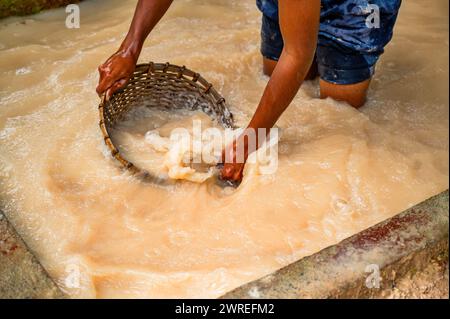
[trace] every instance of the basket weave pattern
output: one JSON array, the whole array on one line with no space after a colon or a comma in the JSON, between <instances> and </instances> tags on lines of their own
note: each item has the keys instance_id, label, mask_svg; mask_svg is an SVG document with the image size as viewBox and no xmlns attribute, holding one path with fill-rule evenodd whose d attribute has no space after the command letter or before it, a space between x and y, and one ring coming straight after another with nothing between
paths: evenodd
<instances>
[{"instance_id":1,"label":"basket weave pattern","mask_svg":"<svg viewBox=\"0 0 450 319\"><path fill-rule=\"evenodd\" d=\"M112 155L121 165L134 174L139 174L148 178L159 179L148 172L136 166L122 156L119 150L114 144L110 136L110 130L116 123L120 122L133 107L142 105L163 107L169 109L186 108L192 110L201 110L227 128L233 128L233 117L225 103L225 99L201 75L186 68L166 63L151 63L137 65L133 75L125 88L117 92L107 101L103 97L99 105L99 124L104 140Z\"/></svg>"}]
</instances>

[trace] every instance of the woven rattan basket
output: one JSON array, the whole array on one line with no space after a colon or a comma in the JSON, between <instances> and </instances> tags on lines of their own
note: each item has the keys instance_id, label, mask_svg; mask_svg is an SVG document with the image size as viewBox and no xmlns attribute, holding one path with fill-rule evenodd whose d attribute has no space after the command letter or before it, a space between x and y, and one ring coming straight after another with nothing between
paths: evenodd
<instances>
[{"instance_id":1,"label":"woven rattan basket","mask_svg":"<svg viewBox=\"0 0 450 319\"><path fill-rule=\"evenodd\" d=\"M126 159L115 145L110 136L110 129L124 118L124 115L134 107L144 104L149 107L156 106L170 109L175 108L186 108L192 110L201 110L227 128L233 127L233 117L225 103L225 99L199 74L186 68L166 63L151 63L137 65L133 75L126 87L122 90L113 94L107 102L103 96L99 106L100 127L105 143L112 155L122 166L133 174L155 181L162 182L161 178L154 176L145 170L138 167Z\"/></svg>"}]
</instances>

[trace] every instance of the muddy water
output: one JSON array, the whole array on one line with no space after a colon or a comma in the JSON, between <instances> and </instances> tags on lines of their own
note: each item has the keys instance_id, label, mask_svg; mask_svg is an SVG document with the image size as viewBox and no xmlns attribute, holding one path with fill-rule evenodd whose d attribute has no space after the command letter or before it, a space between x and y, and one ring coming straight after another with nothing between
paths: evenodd
<instances>
[{"instance_id":1,"label":"muddy water","mask_svg":"<svg viewBox=\"0 0 450 319\"><path fill-rule=\"evenodd\" d=\"M173 182L174 180L189 181L202 183L220 172L215 166L219 161L223 148L232 141L232 136L228 137L229 143L224 142L224 130L215 120L199 110L177 109L170 109L137 105L127 113L125 117L110 130L111 137L114 144L120 151L122 155L138 167L150 173L163 181ZM198 131L200 136L194 140L194 131ZM206 134L212 130L217 134ZM230 129L230 133L235 132Z\"/></svg>"},{"instance_id":2,"label":"muddy water","mask_svg":"<svg viewBox=\"0 0 450 319\"><path fill-rule=\"evenodd\" d=\"M376 223L448 187L448 1L404 1L393 41L379 63L366 106L359 112L342 103L318 99L317 82L305 84L290 107L277 124L284 131L280 144L279 167L275 175L259 175L251 164L247 166L243 183L237 191L225 193L207 184L179 183L165 188L143 184L121 172L107 154L97 125L96 66L117 48L129 25L135 1L84 1L81 5L81 30L64 29L65 14L63 9L24 18L7 19L0 22L0 149L1 207L61 287L75 297L216 297L237 286L271 272L301 257L315 252ZM239 125L245 125L254 110L268 79L261 74L259 47L260 18L253 1L222 1L178 0L149 38L140 61L168 61L198 70L226 97Z\"/></svg>"}]
</instances>

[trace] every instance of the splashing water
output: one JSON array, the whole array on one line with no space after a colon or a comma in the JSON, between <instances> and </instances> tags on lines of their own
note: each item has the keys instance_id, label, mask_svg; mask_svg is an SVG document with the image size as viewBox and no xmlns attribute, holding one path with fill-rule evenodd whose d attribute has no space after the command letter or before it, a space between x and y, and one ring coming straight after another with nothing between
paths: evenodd
<instances>
[{"instance_id":1,"label":"splashing water","mask_svg":"<svg viewBox=\"0 0 450 319\"><path fill-rule=\"evenodd\" d=\"M238 189L222 189L207 181L200 184L181 182L165 187L140 182L120 170L107 152L97 125L96 67L117 48L129 25L134 8L134 1L82 1L80 29L65 29L65 9L53 10L26 18L9 18L0 22L0 206L51 275L63 289L73 297L217 297L231 289L335 243L448 188L448 2L443 0L425 4L420 1L404 1L394 36L377 66L367 105L358 111L342 103L318 99L318 82L306 82L277 124L283 132L279 145L279 164L275 175L259 175L254 164L246 165L244 180ZM244 126L254 111L268 79L262 75L259 48L260 16L252 0L226 1L178 0L149 37L141 56L141 61L172 62L198 71L226 97L239 126ZM162 153L147 151L152 165L162 165ZM78 285L68 284L67 278L79 277Z\"/></svg>"}]
</instances>

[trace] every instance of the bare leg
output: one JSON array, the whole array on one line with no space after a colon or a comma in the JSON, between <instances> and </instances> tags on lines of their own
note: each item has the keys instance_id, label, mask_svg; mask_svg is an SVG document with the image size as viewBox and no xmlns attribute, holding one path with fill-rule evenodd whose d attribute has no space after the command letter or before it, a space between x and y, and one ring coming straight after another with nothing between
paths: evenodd
<instances>
[{"instance_id":1,"label":"bare leg","mask_svg":"<svg viewBox=\"0 0 450 319\"><path fill-rule=\"evenodd\" d=\"M263 73L268 76L272 76L271 75L277 63L277 61L269 59L265 57L263 57Z\"/></svg>"},{"instance_id":2,"label":"bare leg","mask_svg":"<svg viewBox=\"0 0 450 319\"><path fill-rule=\"evenodd\" d=\"M356 108L363 106L366 100L367 93L371 79L366 80L358 83L346 85L340 85L331 83L320 79L320 97L323 98L331 97L333 99L346 102Z\"/></svg>"},{"instance_id":3,"label":"bare leg","mask_svg":"<svg viewBox=\"0 0 450 319\"><path fill-rule=\"evenodd\" d=\"M320 82L320 97L323 98L331 97L332 98L339 101L344 101L356 108L363 106L366 100L367 93L370 82L370 79L365 81L353 84L345 85L339 85L328 82L321 79ZM277 61L269 59L263 57L263 70L264 74L270 76L272 73L277 63ZM306 80L311 80L317 77L318 73L317 69L317 65L314 61L305 79Z\"/></svg>"},{"instance_id":4,"label":"bare leg","mask_svg":"<svg viewBox=\"0 0 450 319\"><path fill-rule=\"evenodd\" d=\"M318 70L318 66L316 61L314 60L311 65L307 75L306 74L305 81L310 80L314 80L319 75Z\"/></svg>"}]
</instances>

